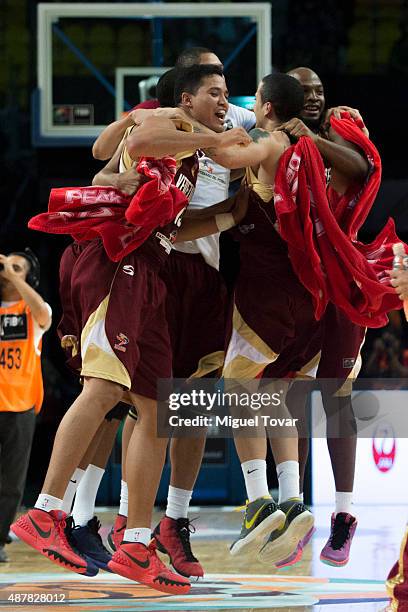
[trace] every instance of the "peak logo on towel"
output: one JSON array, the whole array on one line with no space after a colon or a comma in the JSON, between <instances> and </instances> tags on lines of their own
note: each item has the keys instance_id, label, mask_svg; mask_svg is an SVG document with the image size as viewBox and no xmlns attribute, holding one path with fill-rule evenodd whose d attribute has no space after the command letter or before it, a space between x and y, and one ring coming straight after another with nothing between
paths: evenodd
<instances>
[{"instance_id":1,"label":"peak logo on towel","mask_svg":"<svg viewBox=\"0 0 408 612\"><path fill-rule=\"evenodd\" d=\"M117 190L110 190L93 188L89 189L67 189L65 192L65 202L68 203L80 202L84 204L107 203L122 203L129 200L129 196L120 195Z\"/></svg>"}]
</instances>

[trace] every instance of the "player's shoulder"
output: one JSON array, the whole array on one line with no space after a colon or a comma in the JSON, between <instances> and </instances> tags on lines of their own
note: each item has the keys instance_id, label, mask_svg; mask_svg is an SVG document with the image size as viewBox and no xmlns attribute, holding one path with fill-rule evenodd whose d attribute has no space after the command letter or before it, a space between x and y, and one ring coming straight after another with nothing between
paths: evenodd
<instances>
[{"instance_id":1,"label":"player's shoulder","mask_svg":"<svg viewBox=\"0 0 408 612\"><path fill-rule=\"evenodd\" d=\"M254 142L266 141L267 138L270 143L274 140L274 134L271 132L262 128L258 127L253 127L248 133L251 138Z\"/></svg>"},{"instance_id":2,"label":"player's shoulder","mask_svg":"<svg viewBox=\"0 0 408 612\"><path fill-rule=\"evenodd\" d=\"M244 108L231 103L230 102L226 117L226 120L231 122L231 127L243 127L248 130L254 125L256 120L253 111Z\"/></svg>"}]
</instances>

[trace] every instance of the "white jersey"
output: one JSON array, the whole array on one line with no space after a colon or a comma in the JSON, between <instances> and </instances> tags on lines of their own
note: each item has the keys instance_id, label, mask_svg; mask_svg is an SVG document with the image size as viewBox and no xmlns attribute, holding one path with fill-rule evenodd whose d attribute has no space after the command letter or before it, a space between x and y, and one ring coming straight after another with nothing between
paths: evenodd
<instances>
[{"instance_id":1,"label":"white jersey","mask_svg":"<svg viewBox=\"0 0 408 612\"><path fill-rule=\"evenodd\" d=\"M191 209L199 209L207 207L222 201L228 198L228 194L230 177L230 170L223 167L216 163L208 157L204 156L199 159L199 171L195 191L189 205ZM193 254L201 253L208 264L218 270L219 268L219 234L214 234L209 236L190 241L175 243L174 248L178 251ZM226 129L230 129L234 127L242 127L248 131L255 126L255 116L253 112L230 103L225 122Z\"/></svg>"}]
</instances>

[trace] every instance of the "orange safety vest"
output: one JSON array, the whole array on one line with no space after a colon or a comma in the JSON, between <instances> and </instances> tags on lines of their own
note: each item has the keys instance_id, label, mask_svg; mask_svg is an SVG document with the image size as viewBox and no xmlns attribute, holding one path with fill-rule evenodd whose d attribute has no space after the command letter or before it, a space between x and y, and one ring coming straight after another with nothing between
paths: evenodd
<instances>
[{"instance_id":1,"label":"orange safety vest","mask_svg":"<svg viewBox=\"0 0 408 612\"><path fill-rule=\"evenodd\" d=\"M35 347L34 321L30 310L25 301L21 300L5 308L0 306L0 412L21 412L26 411L34 407L36 414L40 411L43 399L43 384L41 366L41 353L42 339Z\"/></svg>"}]
</instances>

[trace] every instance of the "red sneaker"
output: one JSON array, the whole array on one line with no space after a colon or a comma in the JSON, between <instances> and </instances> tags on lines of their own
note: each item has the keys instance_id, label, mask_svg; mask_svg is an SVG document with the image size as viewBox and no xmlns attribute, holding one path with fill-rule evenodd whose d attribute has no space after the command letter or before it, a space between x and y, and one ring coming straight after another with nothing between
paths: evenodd
<instances>
[{"instance_id":1,"label":"red sneaker","mask_svg":"<svg viewBox=\"0 0 408 612\"><path fill-rule=\"evenodd\" d=\"M163 553L167 554L174 569L183 576L188 577L204 577L204 572L202 566L192 552L190 542L190 532L194 532L195 529L187 518L172 519L166 516L164 516L153 532L153 536L156 541L158 550Z\"/></svg>"},{"instance_id":2,"label":"red sneaker","mask_svg":"<svg viewBox=\"0 0 408 612\"><path fill-rule=\"evenodd\" d=\"M126 529L127 517L120 514L118 514L112 527L107 537L107 543L112 553L114 553L120 546L122 542L125 529Z\"/></svg>"},{"instance_id":3,"label":"red sneaker","mask_svg":"<svg viewBox=\"0 0 408 612\"><path fill-rule=\"evenodd\" d=\"M148 547L140 543L126 542L122 542L121 546L114 554L111 561L108 564L109 569L113 572L162 592L174 595L182 594L186 594L190 591L191 585L188 579L182 577L168 569L158 557L156 552L156 548L153 541Z\"/></svg>"},{"instance_id":4,"label":"red sneaker","mask_svg":"<svg viewBox=\"0 0 408 612\"><path fill-rule=\"evenodd\" d=\"M60 566L82 575L94 576L99 572L98 568L81 556L71 544L69 540L69 534L72 521L66 522L67 516L65 512L56 510L48 512L35 508L23 515L11 526L11 530L23 541Z\"/></svg>"}]
</instances>

